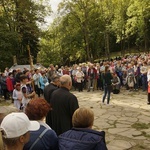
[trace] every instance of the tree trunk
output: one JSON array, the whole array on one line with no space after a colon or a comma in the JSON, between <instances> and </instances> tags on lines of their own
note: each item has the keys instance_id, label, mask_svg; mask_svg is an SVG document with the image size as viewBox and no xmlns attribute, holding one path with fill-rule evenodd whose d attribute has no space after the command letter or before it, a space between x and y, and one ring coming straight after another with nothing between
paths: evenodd
<instances>
[{"instance_id":1,"label":"tree trunk","mask_svg":"<svg viewBox=\"0 0 150 150\"><path fill-rule=\"evenodd\" d=\"M87 56L87 60L90 61L91 61L90 52L89 43L87 34L85 33L84 37L85 45L85 49Z\"/></svg>"},{"instance_id":2,"label":"tree trunk","mask_svg":"<svg viewBox=\"0 0 150 150\"><path fill-rule=\"evenodd\" d=\"M89 43L89 39L87 27L86 22L84 23L83 24L84 37L85 45L85 49L87 56L87 60L91 62L90 51Z\"/></svg>"},{"instance_id":3,"label":"tree trunk","mask_svg":"<svg viewBox=\"0 0 150 150\"><path fill-rule=\"evenodd\" d=\"M109 33L107 32L105 32L105 52L106 56L108 59L109 61L110 59L110 51L109 38Z\"/></svg>"},{"instance_id":4,"label":"tree trunk","mask_svg":"<svg viewBox=\"0 0 150 150\"><path fill-rule=\"evenodd\" d=\"M6 17L9 18L8 12L5 6L4 0L0 1L2 2L2 6L4 10ZM12 31L12 29L10 21L7 21L8 27L9 25L9 30Z\"/></svg>"},{"instance_id":5,"label":"tree trunk","mask_svg":"<svg viewBox=\"0 0 150 150\"><path fill-rule=\"evenodd\" d=\"M88 16L87 3L84 7L84 15L85 21L83 23L84 36L85 42L85 47L87 55L88 62L89 60L91 63L90 51L89 41L89 37L88 24Z\"/></svg>"},{"instance_id":6,"label":"tree trunk","mask_svg":"<svg viewBox=\"0 0 150 150\"><path fill-rule=\"evenodd\" d=\"M147 48L147 39L146 34L145 32L144 39L144 47L145 53L148 49Z\"/></svg>"}]
</instances>

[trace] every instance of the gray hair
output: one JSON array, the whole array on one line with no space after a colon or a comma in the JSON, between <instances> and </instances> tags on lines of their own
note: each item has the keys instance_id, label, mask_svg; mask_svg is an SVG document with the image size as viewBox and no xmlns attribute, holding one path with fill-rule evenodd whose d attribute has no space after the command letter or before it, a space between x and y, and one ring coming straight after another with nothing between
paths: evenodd
<instances>
[{"instance_id":1,"label":"gray hair","mask_svg":"<svg viewBox=\"0 0 150 150\"><path fill-rule=\"evenodd\" d=\"M55 82L55 80L60 78L61 77L57 74L53 74L51 78L50 77L51 81Z\"/></svg>"},{"instance_id":2,"label":"gray hair","mask_svg":"<svg viewBox=\"0 0 150 150\"><path fill-rule=\"evenodd\" d=\"M64 76L60 77L60 82L62 86L67 84L72 81L70 76L68 75L62 75Z\"/></svg>"}]
</instances>

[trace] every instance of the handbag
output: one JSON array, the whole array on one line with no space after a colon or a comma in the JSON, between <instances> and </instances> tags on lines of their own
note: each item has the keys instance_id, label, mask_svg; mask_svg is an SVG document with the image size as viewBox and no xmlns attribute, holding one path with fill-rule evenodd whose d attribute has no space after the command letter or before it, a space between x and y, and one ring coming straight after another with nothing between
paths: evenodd
<instances>
[{"instance_id":1,"label":"handbag","mask_svg":"<svg viewBox=\"0 0 150 150\"><path fill-rule=\"evenodd\" d=\"M49 82L47 82L46 81L45 86L49 85Z\"/></svg>"}]
</instances>

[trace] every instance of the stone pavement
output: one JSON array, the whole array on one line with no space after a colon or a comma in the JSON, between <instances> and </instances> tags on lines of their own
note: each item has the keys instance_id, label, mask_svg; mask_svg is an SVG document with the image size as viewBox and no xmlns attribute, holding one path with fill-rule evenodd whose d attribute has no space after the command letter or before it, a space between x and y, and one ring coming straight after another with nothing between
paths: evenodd
<instances>
[{"instance_id":1,"label":"stone pavement","mask_svg":"<svg viewBox=\"0 0 150 150\"><path fill-rule=\"evenodd\" d=\"M147 105L147 96L145 92L140 91L130 92L122 89L121 93L116 95L114 94L111 95L110 105L105 105L100 102L102 100L103 92L101 91L94 91L88 92L87 91L81 92L75 91L71 92L74 93L77 97L78 98L80 107L86 107L90 108L94 111L95 119L93 129L100 130L104 130L106 133L106 139L108 150L150 150L150 105Z\"/></svg>"},{"instance_id":2,"label":"stone pavement","mask_svg":"<svg viewBox=\"0 0 150 150\"><path fill-rule=\"evenodd\" d=\"M77 97L78 98L80 107L86 107L90 108L94 111L95 117L95 119L93 129L101 131L103 129L106 133L106 139L108 150L150 150L150 105L147 105L147 97L146 93L141 91L131 92L125 90L121 90L121 93L116 95L112 94L111 95L110 105L105 105L101 103L103 92L101 91L94 91L89 92L85 91L81 92L76 91L72 91ZM11 103L9 102L11 105L7 106L3 106L3 111L14 111ZM2 112L2 107L1 105L0 109Z\"/></svg>"}]
</instances>

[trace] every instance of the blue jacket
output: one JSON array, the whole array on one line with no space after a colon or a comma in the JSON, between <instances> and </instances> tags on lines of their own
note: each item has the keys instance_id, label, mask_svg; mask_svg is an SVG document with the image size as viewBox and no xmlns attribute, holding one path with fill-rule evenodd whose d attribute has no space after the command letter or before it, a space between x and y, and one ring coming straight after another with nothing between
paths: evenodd
<instances>
[{"instance_id":1,"label":"blue jacket","mask_svg":"<svg viewBox=\"0 0 150 150\"><path fill-rule=\"evenodd\" d=\"M107 150L106 144L105 141L105 133L106 132L102 131L101 132L90 129L84 128L72 128L72 129L64 133L59 136L59 150Z\"/></svg>"},{"instance_id":2,"label":"blue jacket","mask_svg":"<svg viewBox=\"0 0 150 150\"><path fill-rule=\"evenodd\" d=\"M47 77L45 76L46 77L40 76L39 83L40 81L40 87L43 91L45 87L45 85L48 81Z\"/></svg>"},{"instance_id":3,"label":"blue jacket","mask_svg":"<svg viewBox=\"0 0 150 150\"><path fill-rule=\"evenodd\" d=\"M51 129L49 129L43 136L35 145L32 149L33 150L58 150L58 139L56 133ZM30 131L30 139L28 143L26 143L23 149L24 150L29 150L30 148L37 138L39 138L39 135L45 130L45 126L40 125L40 129L36 131Z\"/></svg>"}]
</instances>

